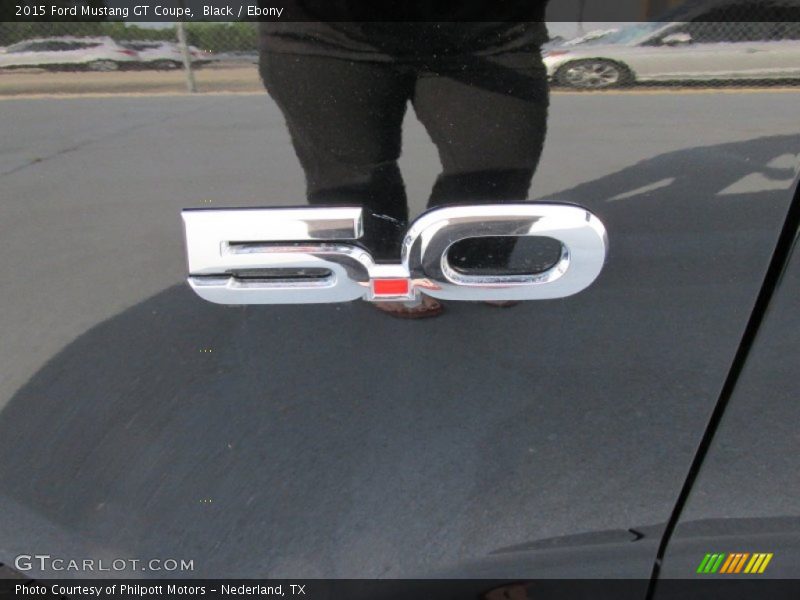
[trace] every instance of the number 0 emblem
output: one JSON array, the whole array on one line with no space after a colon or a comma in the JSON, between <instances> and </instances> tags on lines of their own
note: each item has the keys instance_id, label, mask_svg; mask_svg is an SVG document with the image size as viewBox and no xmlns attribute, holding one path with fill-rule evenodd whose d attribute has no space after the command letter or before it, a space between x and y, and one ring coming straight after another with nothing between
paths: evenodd
<instances>
[{"instance_id":1,"label":"number 0 emblem","mask_svg":"<svg viewBox=\"0 0 800 600\"><path fill-rule=\"evenodd\" d=\"M588 287L603 269L607 248L606 230L600 220L586 209L570 205L525 203L441 207L425 213L411 224L403 241L399 264L376 264L368 251L356 244L363 234L362 208L354 207L263 208L255 209L191 209L182 211L187 247L190 286L201 298L220 304L273 304L345 302L361 298L368 300L411 300L421 292L435 298L450 300L526 300L559 298L572 295ZM537 236L552 238L561 243L560 257L548 270L532 274L493 273L477 275L462 273L451 266L448 259L449 247L463 239L500 236L522 237Z\"/></svg>"}]
</instances>

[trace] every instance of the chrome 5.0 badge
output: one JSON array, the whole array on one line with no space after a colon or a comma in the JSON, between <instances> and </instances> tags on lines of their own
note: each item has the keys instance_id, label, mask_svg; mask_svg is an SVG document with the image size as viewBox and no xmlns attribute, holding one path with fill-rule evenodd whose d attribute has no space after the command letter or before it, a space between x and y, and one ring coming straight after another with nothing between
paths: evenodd
<instances>
[{"instance_id":1,"label":"chrome 5.0 badge","mask_svg":"<svg viewBox=\"0 0 800 600\"><path fill-rule=\"evenodd\" d=\"M603 269L607 248L606 230L600 220L586 209L571 205L522 203L441 207L425 213L411 223L403 240L399 263L379 265L358 242L365 232L361 207L322 207L235 209L191 209L182 211L188 256L189 284L201 298L223 304L274 304L343 302L354 300L413 300L420 293L444 300L493 301L549 299L566 297L587 288ZM447 254L452 245L468 238L541 236L557 240L561 246L560 258L543 272L527 274L497 272L470 274L452 267Z\"/></svg>"}]
</instances>

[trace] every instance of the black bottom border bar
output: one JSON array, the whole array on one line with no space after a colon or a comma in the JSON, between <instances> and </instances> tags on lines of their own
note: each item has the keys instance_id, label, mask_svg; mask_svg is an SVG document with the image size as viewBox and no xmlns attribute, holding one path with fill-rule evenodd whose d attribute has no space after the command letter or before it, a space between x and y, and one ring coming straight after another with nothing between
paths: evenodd
<instances>
[{"instance_id":1,"label":"black bottom border bar","mask_svg":"<svg viewBox=\"0 0 800 600\"><path fill-rule=\"evenodd\" d=\"M610 580L606 579L556 580L523 580L517 581L473 579L419 580L397 579L367 580L277 579L273 580L115 579L40 579L0 578L0 600L31 598L44 598L145 600L201 597L213 600L224 598L291 598L305 600L532 600L568 599L573 600L645 600L649 580ZM719 578L714 579L661 580L655 587L655 599L751 600L800 599L800 580Z\"/></svg>"}]
</instances>

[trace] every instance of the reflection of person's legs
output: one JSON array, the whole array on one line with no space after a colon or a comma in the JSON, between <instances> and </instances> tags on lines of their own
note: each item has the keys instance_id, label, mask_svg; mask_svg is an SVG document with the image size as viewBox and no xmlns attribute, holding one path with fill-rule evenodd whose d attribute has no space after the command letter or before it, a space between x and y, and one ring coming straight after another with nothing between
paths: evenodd
<instances>
[{"instance_id":1,"label":"reflection of person's legs","mask_svg":"<svg viewBox=\"0 0 800 600\"><path fill-rule=\"evenodd\" d=\"M305 55L263 53L261 57L261 75L267 90L284 113L295 150L306 175L308 201L314 205L359 205L365 207L365 241L377 259L398 259L400 239L407 225L407 205L404 187L397 162L400 153L402 120L413 88L413 79L387 64Z\"/></svg>"},{"instance_id":2,"label":"reflection of person's legs","mask_svg":"<svg viewBox=\"0 0 800 600\"><path fill-rule=\"evenodd\" d=\"M436 182L429 201L429 207L460 203L492 203L524 201L541 154L545 138L548 100L546 74L538 54L527 52L485 58L469 57L449 65L438 65L419 76L412 101L418 117L425 126L439 151L443 169ZM499 240L495 238L462 245L460 255L452 258L465 267L487 266L496 268L506 266L514 245L514 239Z\"/></svg>"}]
</instances>

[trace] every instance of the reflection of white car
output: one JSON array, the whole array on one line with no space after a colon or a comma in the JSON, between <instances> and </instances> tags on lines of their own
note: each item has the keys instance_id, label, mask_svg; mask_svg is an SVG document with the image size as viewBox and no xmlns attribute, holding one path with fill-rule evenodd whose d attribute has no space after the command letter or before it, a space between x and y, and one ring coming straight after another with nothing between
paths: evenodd
<instances>
[{"instance_id":1,"label":"reflection of white car","mask_svg":"<svg viewBox=\"0 0 800 600\"><path fill-rule=\"evenodd\" d=\"M176 44L164 41L128 41L120 43L125 47L134 51L138 54L140 64L153 69L174 69L183 67L183 57L180 49ZM206 54L194 46L188 46L190 58L194 66L209 62Z\"/></svg>"},{"instance_id":2,"label":"reflection of white car","mask_svg":"<svg viewBox=\"0 0 800 600\"><path fill-rule=\"evenodd\" d=\"M99 71L112 71L126 65L130 66L137 61L137 55L135 51L121 46L108 37L89 38L75 37L54 37L28 40L0 49L0 68L42 67L47 68L86 68Z\"/></svg>"},{"instance_id":3,"label":"reflection of white car","mask_svg":"<svg viewBox=\"0 0 800 600\"><path fill-rule=\"evenodd\" d=\"M604 37L599 45L578 46L571 48L558 47L544 53L544 61L551 79L558 84L578 88L601 88L641 81L662 81L758 79L785 79L800 78L800 23L794 22L698 22L644 23L626 27Z\"/></svg>"},{"instance_id":4,"label":"reflection of white car","mask_svg":"<svg viewBox=\"0 0 800 600\"><path fill-rule=\"evenodd\" d=\"M590 43L595 44L609 35L619 30L615 27L614 29L596 30L591 31L579 37L564 41L561 45L569 47L579 45Z\"/></svg>"}]
</instances>

